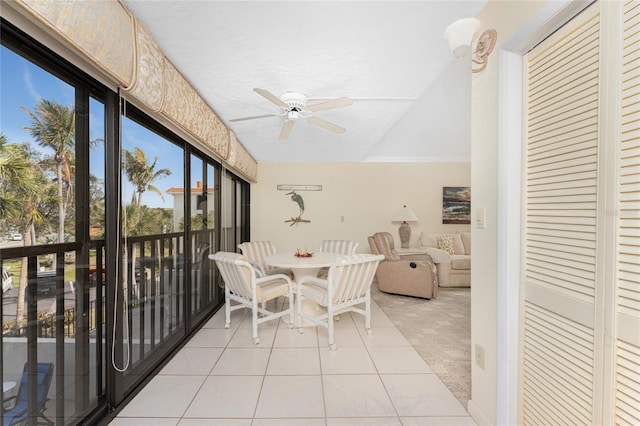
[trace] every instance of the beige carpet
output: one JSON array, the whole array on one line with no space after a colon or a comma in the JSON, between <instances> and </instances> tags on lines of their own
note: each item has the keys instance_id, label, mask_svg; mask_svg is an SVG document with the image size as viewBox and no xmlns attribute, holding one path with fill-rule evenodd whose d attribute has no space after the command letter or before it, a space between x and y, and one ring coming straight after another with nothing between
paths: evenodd
<instances>
[{"instance_id":1,"label":"beige carpet","mask_svg":"<svg viewBox=\"0 0 640 426\"><path fill-rule=\"evenodd\" d=\"M372 287L372 298L386 314L398 329L403 334L431 368L462 404L466 408L471 395L470 302L470 288L440 288L436 297L431 300L389 294L380 292L375 283Z\"/></svg>"}]
</instances>

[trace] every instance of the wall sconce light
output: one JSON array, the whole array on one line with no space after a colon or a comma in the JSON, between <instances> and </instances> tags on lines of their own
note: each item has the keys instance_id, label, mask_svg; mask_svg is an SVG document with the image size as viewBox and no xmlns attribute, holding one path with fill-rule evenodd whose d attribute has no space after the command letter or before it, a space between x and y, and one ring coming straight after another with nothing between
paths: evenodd
<instances>
[{"instance_id":1,"label":"wall sconce light","mask_svg":"<svg viewBox=\"0 0 640 426\"><path fill-rule=\"evenodd\" d=\"M497 33L495 29L488 29L482 32L479 36L476 43L475 49L471 48L475 36L480 25L480 21L475 18L464 18L451 23L445 30L444 37L448 42L451 49L457 59L465 59L471 55L471 70L474 74L485 69L489 55L495 46L497 39Z\"/></svg>"}]
</instances>

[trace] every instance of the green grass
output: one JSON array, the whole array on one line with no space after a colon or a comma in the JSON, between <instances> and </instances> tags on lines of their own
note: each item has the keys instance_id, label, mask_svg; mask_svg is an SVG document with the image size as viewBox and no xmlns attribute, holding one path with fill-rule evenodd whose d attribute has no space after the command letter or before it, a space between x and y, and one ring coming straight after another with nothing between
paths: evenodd
<instances>
[{"instance_id":1,"label":"green grass","mask_svg":"<svg viewBox=\"0 0 640 426\"><path fill-rule=\"evenodd\" d=\"M9 272L12 277L13 283L14 288L19 286L19 283L22 263L20 259L12 259L3 261L3 266L9 267ZM70 281L76 281L75 268L75 264L65 265L65 269L64 278L65 282Z\"/></svg>"}]
</instances>

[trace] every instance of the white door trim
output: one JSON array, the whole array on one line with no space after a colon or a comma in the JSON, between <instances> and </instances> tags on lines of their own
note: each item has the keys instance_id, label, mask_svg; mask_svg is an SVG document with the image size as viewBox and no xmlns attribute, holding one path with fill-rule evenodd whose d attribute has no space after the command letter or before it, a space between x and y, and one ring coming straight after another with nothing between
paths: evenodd
<instances>
[{"instance_id":1,"label":"white door trim","mask_svg":"<svg viewBox=\"0 0 640 426\"><path fill-rule=\"evenodd\" d=\"M537 15L501 46L498 52L498 71L499 75L498 92L498 163L497 240L497 365L503 367L497 368L496 425L518 425L519 415L520 312L521 278L521 230L522 158L521 154L523 130L522 115L523 100L522 59L523 55L591 4L594 1L577 1L564 0L549 2Z\"/></svg>"}]
</instances>

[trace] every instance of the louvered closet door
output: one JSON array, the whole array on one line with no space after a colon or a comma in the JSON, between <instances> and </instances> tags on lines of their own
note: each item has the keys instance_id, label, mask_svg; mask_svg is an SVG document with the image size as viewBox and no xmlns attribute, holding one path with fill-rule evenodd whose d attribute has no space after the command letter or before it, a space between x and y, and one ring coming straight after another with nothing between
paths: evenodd
<instances>
[{"instance_id":1,"label":"louvered closet door","mask_svg":"<svg viewBox=\"0 0 640 426\"><path fill-rule=\"evenodd\" d=\"M615 424L640 425L640 1L627 1L623 7L621 85L621 101L619 160L619 197L618 248L616 305L615 376L616 385L615 400Z\"/></svg>"},{"instance_id":2,"label":"louvered closet door","mask_svg":"<svg viewBox=\"0 0 640 426\"><path fill-rule=\"evenodd\" d=\"M520 415L522 424L640 425L640 0L626 0L622 2L596 2L525 56L526 80L524 174L523 299Z\"/></svg>"},{"instance_id":3,"label":"louvered closet door","mask_svg":"<svg viewBox=\"0 0 640 426\"><path fill-rule=\"evenodd\" d=\"M526 55L525 62L527 73L525 116L526 145L524 151L524 230L523 265L524 297L522 327L521 424L546 425L592 424L594 399L595 317L598 252L598 174L600 19L597 4L583 12Z\"/></svg>"}]
</instances>

